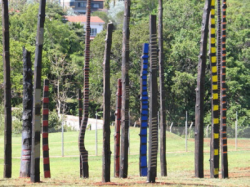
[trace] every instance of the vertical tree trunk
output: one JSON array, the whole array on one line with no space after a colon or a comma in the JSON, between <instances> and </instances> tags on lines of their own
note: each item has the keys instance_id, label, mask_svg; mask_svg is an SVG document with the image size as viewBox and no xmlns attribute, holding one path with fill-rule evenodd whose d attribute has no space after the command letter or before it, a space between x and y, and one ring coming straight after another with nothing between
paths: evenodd
<instances>
[{"instance_id":1,"label":"vertical tree trunk","mask_svg":"<svg viewBox=\"0 0 250 187\"><path fill-rule=\"evenodd\" d=\"M149 46L146 42L143 46L143 51L141 67L141 71L140 88L141 98L140 96L141 107L140 105L141 111L141 115L140 136L140 163L139 168L140 166L139 172L140 170L140 176L147 176L147 137L148 117L148 97L147 84L148 64L148 52Z\"/></svg>"},{"instance_id":2,"label":"vertical tree trunk","mask_svg":"<svg viewBox=\"0 0 250 187\"><path fill-rule=\"evenodd\" d=\"M130 15L130 0L126 0L124 1L125 5L124 14L123 36L122 59L122 101L121 118L122 116L121 125L121 146L120 167L120 177L123 178L127 178L128 172L128 149L129 145L128 140L129 120L129 39L130 33L129 29Z\"/></svg>"},{"instance_id":3,"label":"vertical tree trunk","mask_svg":"<svg viewBox=\"0 0 250 187\"><path fill-rule=\"evenodd\" d=\"M88 120L89 108L89 71L90 51L90 26L91 6L91 0L87 0L87 14L86 12L87 19L86 26L85 45L85 56L84 75L84 109L84 114L83 119L81 123L81 127L79 133L79 148L82 164L82 177L84 178L88 178L89 176L88 157L88 152L85 148L84 140L85 136L86 128Z\"/></svg>"},{"instance_id":4,"label":"vertical tree trunk","mask_svg":"<svg viewBox=\"0 0 250 187\"><path fill-rule=\"evenodd\" d=\"M44 178L49 178L51 177L50 170L49 151L49 145L48 136L49 130L48 132L49 122L49 80L45 79L44 82L43 102L43 129L42 133L43 141L43 155L44 173Z\"/></svg>"},{"instance_id":5,"label":"vertical tree trunk","mask_svg":"<svg viewBox=\"0 0 250 187\"><path fill-rule=\"evenodd\" d=\"M103 71L103 123L104 121L103 128L103 157L102 176L102 181L105 182L110 182L110 167L111 161L110 140L110 99L111 95L110 88L110 57L112 41L113 24L109 23L107 27L107 33L105 46L104 61L103 66L104 64Z\"/></svg>"},{"instance_id":6,"label":"vertical tree trunk","mask_svg":"<svg viewBox=\"0 0 250 187\"><path fill-rule=\"evenodd\" d=\"M122 85L121 79L118 79L117 90L117 96L116 107L117 105L116 112L116 121L115 126L114 147L114 175L115 177L119 177L120 165L120 134L121 116L121 109Z\"/></svg>"},{"instance_id":7,"label":"vertical tree trunk","mask_svg":"<svg viewBox=\"0 0 250 187\"><path fill-rule=\"evenodd\" d=\"M227 109L226 92L226 44L226 10L227 6L226 4L226 0L223 0L222 9L222 26L221 24L222 30L221 28L222 36L221 42L222 44L221 66L221 70L220 77L221 75L220 98L220 105L221 103L220 111L221 115L220 116L220 123L221 151L221 170L222 178L228 178L228 165L227 146L227 133L226 114Z\"/></svg>"},{"instance_id":8,"label":"vertical tree trunk","mask_svg":"<svg viewBox=\"0 0 250 187\"><path fill-rule=\"evenodd\" d=\"M212 124L210 152L210 177L213 178L218 178L219 170L219 99L218 92L219 94L218 85L218 77L217 66L216 61L217 63L216 55L216 51L215 40L216 42L215 33L215 0L211 0L210 24L210 57L211 77L211 89L212 97L211 95L212 101L212 120L211 124Z\"/></svg>"},{"instance_id":9,"label":"vertical tree trunk","mask_svg":"<svg viewBox=\"0 0 250 187\"><path fill-rule=\"evenodd\" d=\"M158 51L157 46L156 22L156 16L151 14L150 19L150 45L149 43L150 49L150 92L149 107L150 105L149 112L149 138L148 163L148 167L147 182L152 182L154 184L157 172L156 166L157 168L157 164L158 142L158 126L157 122L158 102L158 94L157 73L157 69L158 71L157 62L157 55Z\"/></svg>"},{"instance_id":10,"label":"vertical tree trunk","mask_svg":"<svg viewBox=\"0 0 250 187\"><path fill-rule=\"evenodd\" d=\"M164 74L164 62L163 43L163 15L162 0L159 0L159 5L158 28L158 34L159 40L158 38L159 60L159 72L160 92L160 154L161 172L161 176L167 176L167 170L166 151L166 110L165 103L166 105L165 99L166 101L165 93Z\"/></svg>"},{"instance_id":11,"label":"vertical tree trunk","mask_svg":"<svg viewBox=\"0 0 250 187\"><path fill-rule=\"evenodd\" d=\"M9 40L9 29L8 0L2 0L2 18L3 38L3 56L4 86L4 112L5 116L4 139L4 178L11 178L12 172L12 127L11 106L11 93L10 72L10 54L9 49L10 51Z\"/></svg>"},{"instance_id":12,"label":"vertical tree trunk","mask_svg":"<svg viewBox=\"0 0 250 187\"><path fill-rule=\"evenodd\" d=\"M205 92L204 88L205 70L206 66L207 48L208 28L209 20L209 16L211 4L211 0L206 0L205 4L204 9L202 20L201 34L200 49L198 68L197 84L196 93L195 117L195 176L201 178L205 177L204 176L204 158L203 149L204 143L203 145L204 131L204 92Z\"/></svg>"},{"instance_id":13,"label":"vertical tree trunk","mask_svg":"<svg viewBox=\"0 0 250 187\"><path fill-rule=\"evenodd\" d=\"M83 116L82 109L83 109L82 96L81 89L79 89L78 92L78 107L79 111L78 109L79 119L79 130L81 128L82 114ZM80 169L80 177L82 177L82 166L81 157L79 157Z\"/></svg>"},{"instance_id":14,"label":"vertical tree trunk","mask_svg":"<svg viewBox=\"0 0 250 187\"><path fill-rule=\"evenodd\" d=\"M37 31L36 46L35 58L34 77L34 88L33 105L32 126L32 143L31 162L31 182L40 182L40 142L41 120L41 80L42 58L43 41L44 35L44 30L45 14L46 0L40 0L40 5L38 19Z\"/></svg>"},{"instance_id":15,"label":"vertical tree trunk","mask_svg":"<svg viewBox=\"0 0 250 187\"><path fill-rule=\"evenodd\" d=\"M33 93L32 76L33 76L31 58L31 53L24 48L23 49L23 114L22 118L23 122L22 135L22 149L21 158L20 177L30 177L30 167L31 155L31 151L32 121L32 91Z\"/></svg>"}]
</instances>

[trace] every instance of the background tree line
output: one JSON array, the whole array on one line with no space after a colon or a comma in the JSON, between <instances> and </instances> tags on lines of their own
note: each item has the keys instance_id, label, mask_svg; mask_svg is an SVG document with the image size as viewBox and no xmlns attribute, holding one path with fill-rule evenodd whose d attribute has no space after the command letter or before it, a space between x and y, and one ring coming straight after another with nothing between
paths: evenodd
<instances>
[{"instance_id":1,"label":"background tree line","mask_svg":"<svg viewBox=\"0 0 250 187\"><path fill-rule=\"evenodd\" d=\"M167 88L166 96L167 124L173 123L184 126L185 110L189 115L189 121L194 121L195 94L198 58L200 43L201 18L204 1L174 0L164 2L163 11L165 67L165 84ZM46 12L45 33L42 77L50 79L51 83L50 89L51 97L50 110L56 109L57 113L77 114L77 89L82 87L83 78L82 73L84 58L84 28L79 24L65 23L64 19L65 11L56 3L48 2ZM239 115L239 125L245 126L250 124L250 17L250 4L245 0L227 0L227 55L228 115L227 119L229 125L234 125L236 110ZM38 3L20 3L10 5L10 36L11 58L12 105L18 107L22 104L22 45L32 52L32 61L34 61L36 26ZM157 14L157 0L132 0L131 10L130 41L130 112L132 121L138 119L140 110L139 97L140 70L142 50L142 44L149 41L149 14ZM91 43L90 82L90 117L94 117L95 111L102 111L102 94L103 84L102 69L106 31L102 31ZM115 109L116 80L121 77L122 23L123 12L112 13L111 5L109 13L97 12L92 15L99 15L107 23L111 20L115 25L116 29L113 34L111 65L111 98L112 116ZM206 75L206 89L205 108L206 112L205 123L209 124L211 119L210 86L209 62L207 62ZM0 65L0 86L3 81L3 67ZM1 107L3 102L3 89L1 85L0 95Z\"/></svg>"}]
</instances>

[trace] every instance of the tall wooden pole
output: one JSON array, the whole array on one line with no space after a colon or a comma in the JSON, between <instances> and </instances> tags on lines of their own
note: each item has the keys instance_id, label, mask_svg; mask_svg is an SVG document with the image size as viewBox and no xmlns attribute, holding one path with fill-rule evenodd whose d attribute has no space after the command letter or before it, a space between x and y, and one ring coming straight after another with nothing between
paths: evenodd
<instances>
[{"instance_id":1,"label":"tall wooden pole","mask_svg":"<svg viewBox=\"0 0 250 187\"><path fill-rule=\"evenodd\" d=\"M200 49L198 68L197 84L196 93L195 117L195 176L201 178L205 177L204 176L204 157L203 150L204 142L203 144L204 132L204 91L205 93L204 86L205 72L207 53L207 45L208 31L209 17L211 6L211 0L206 0L203 13L202 22L201 32Z\"/></svg>"},{"instance_id":2,"label":"tall wooden pole","mask_svg":"<svg viewBox=\"0 0 250 187\"><path fill-rule=\"evenodd\" d=\"M210 58L211 76L211 80L212 106L212 125L210 151L210 177L213 178L218 178L219 174L219 97L218 82L218 78L217 65L215 39L216 41L215 34L215 0L211 0L210 24Z\"/></svg>"},{"instance_id":3,"label":"tall wooden pole","mask_svg":"<svg viewBox=\"0 0 250 187\"><path fill-rule=\"evenodd\" d=\"M9 21L8 0L2 0L2 13L3 43L3 56L4 86L4 112L5 116L4 139L4 178L11 178L12 172L12 126L11 105L11 92L10 71L10 54L9 49L10 51L9 38Z\"/></svg>"},{"instance_id":4,"label":"tall wooden pole","mask_svg":"<svg viewBox=\"0 0 250 187\"><path fill-rule=\"evenodd\" d=\"M79 89L78 92L78 107L79 121L79 129L81 128L82 114L83 116L82 110L83 112L83 107L82 96L81 89ZM80 167L80 177L82 177L82 165L81 158L79 159Z\"/></svg>"},{"instance_id":5,"label":"tall wooden pole","mask_svg":"<svg viewBox=\"0 0 250 187\"><path fill-rule=\"evenodd\" d=\"M32 126L32 143L31 164L31 182L40 182L40 142L41 120L41 81L42 59L43 40L44 36L44 30L45 14L46 0L40 0L40 5L38 19L37 31L36 46L35 56L34 83L33 107Z\"/></svg>"},{"instance_id":6,"label":"tall wooden pole","mask_svg":"<svg viewBox=\"0 0 250 187\"><path fill-rule=\"evenodd\" d=\"M158 51L159 61L159 72L160 92L160 156L161 172L161 176L167 176L167 170L166 151L166 108L165 103L166 105L165 99L166 101L165 93L164 74L164 62L163 43L163 15L162 0L159 0L158 21L158 45L159 53Z\"/></svg>"},{"instance_id":7,"label":"tall wooden pole","mask_svg":"<svg viewBox=\"0 0 250 187\"><path fill-rule=\"evenodd\" d=\"M157 73L157 69L158 71L157 62L157 55L158 51L157 46L156 22L156 16L151 14L150 19L150 42L149 46L150 50L150 81L149 85L150 85L149 114L149 136L148 157L148 167L147 182L152 182L154 184L157 173L157 163L158 143L158 126L157 122L158 102L158 94Z\"/></svg>"},{"instance_id":8,"label":"tall wooden pole","mask_svg":"<svg viewBox=\"0 0 250 187\"><path fill-rule=\"evenodd\" d=\"M49 178L51 177L50 168L49 151L49 143L48 139L49 131L48 129L49 125L49 80L47 79L44 80L43 97L43 126L42 137L43 143L43 156L44 174L44 178Z\"/></svg>"},{"instance_id":9,"label":"tall wooden pole","mask_svg":"<svg viewBox=\"0 0 250 187\"><path fill-rule=\"evenodd\" d=\"M123 178L127 178L128 172L128 139L129 119L129 39L130 33L129 29L130 15L130 0L126 0L124 1L125 5L124 14L123 37L122 58L122 101L121 118L122 116L121 123L121 145L120 164L120 177Z\"/></svg>"},{"instance_id":10,"label":"tall wooden pole","mask_svg":"<svg viewBox=\"0 0 250 187\"><path fill-rule=\"evenodd\" d=\"M117 95L116 100L117 98L116 105L116 118L115 127L114 144L114 177L119 177L120 165L120 134L121 116L121 109L122 85L121 79L118 79L117 88Z\"/></svg>"},{"instance_id":11,"label":"tall wooden pole","mask_svg":"<svg viewBox=\"0 0 250 187\"><path fill-rule=\"evenodd\" d=\"M148 60L149 56L148 55L149 45L150 44L147 43L143 44L143 51L141 67L141 71L140 88L141 98L140 96L141 107L140 105L141 111L141 116L140 135L140 161L139 168L140 166L139 172L140 170L140 176L147 176L147 137L148 117L148 90L147 84L148 64Z\"/></svg>"},{"instance_id":12,"label":"tall wooden pole","mask_svg":"<svg viewBox=\"0 0 250 187\"><path fill-rule=\"evenodd\" d=\"M22 117L23 121L22 138L22 151L21 156L20 177L30 177L30 172L31 156L31 152L32 122L32 104L33 104L32 100L33 94L32 96L33 90L32 78L33 76L31 58L31 53L24 48L23 49L23 113Z\"/></svg>"},{"instance_id":13,"label":"tall wooden pole","mask_svg":"<svg viewBox=\"0 0 250 187\"><path fill-rule=\"evenodd\" d=\"M84 112L83 119L81 123L81 127L79 133L79 148L82 164L82 177L84 178L88 178L89 176L88 156L88 152L85 147L84 141L87 124L88 120L89 110L89 71L90 51L90 26L91 6L91 0L87 0L87 14L86 12L87 19L86 26L85 45L85 56L84 75L84 104L83 108Z\"/></svg>"},{"instance_id":14,"label":"tall wooden pole","mask_svg":"<svg viewBox=\"0 0 250 187\"><path fill-rule=\"evenodd\" d=\"M226 92L226 10L227 6L226 4L226 0L223 0L222 9L222 21L221 28L222 36L221 41L222 45L221 66L221 70L220 74L221 78L220 77L221 82L220 87L220 105L221 103L220 112L220 131L221 143L220 141L221 147L221 172L222 178L228 178L228 165L227 146L227 133L226 114L227 109Z\"/></svg>"},{"instance_id":15,"label":"tall wooden pole","mask_svg":"<svg viewBox=\"0 0 250 187\"><path fill-rule=\"evenodd\" d=\"M103 128L103 157L102 176L102 181L105 182L110 182L110 167L111 161L110 140L110 99L111 95L110 88L110 57L112 41L113 24L109 23L107 27L107 31L105 47L104 61L103 66L104 64L103 71L103 123L104 121Z\"/></svg>"}]
</instances>

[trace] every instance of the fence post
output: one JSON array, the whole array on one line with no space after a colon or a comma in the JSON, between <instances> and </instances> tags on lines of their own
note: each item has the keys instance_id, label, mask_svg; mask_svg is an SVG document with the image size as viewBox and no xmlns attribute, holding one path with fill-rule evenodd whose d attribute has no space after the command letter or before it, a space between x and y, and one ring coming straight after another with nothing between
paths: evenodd
<instances>
[{"instance_id":1,"label":"fence post","mask_svg":"<svg viewBox=\"0 0 250 187\"><path fill-rule=\"evenodd\" d=\"M193 124L193 122L191 122L189 129L189 136L191 139L190 135L190 132L192 128Z\"/></svg>"},{"instance_id":2,"label":"fence post","mask_svg":"<svg viewBox=\"0 0 250 187\"><path fill-rule=\"evenodd\" d=\"M207 125L206 130L206 136L208 139L208 129L210 125Z\"/></svg>"},{"instance_id":3,"label":"fence post","mask_svg":"<svg viewBox=\"0 0 250 187\"><path fill-rule=\"evenodd\" d=\"M61 124L62 126L62 138L61 136L62 145L61 149L62 153L62 157L64 157L64 125L63 127L64 123L63 125L64 121L63 123L63 117L61 118L62 120Z\"/></svg>"},{"instance_id":4,"label":"fence post","mask_svg":"<svg viewBox=\"0 0 250 187\"><path fill-rule=\"evenodd\" d=\"M172 134L172 131L173 121L170 126L170 131Z\"/></svg>"},{"instance_id":5,"label":"fence post","mask_svg":"<svg viewBox=\"0 0 250 187\"><path fill-rule=\"evenodd\" d=\"M96 152L96 156L98 156L98 140L97 127L97 112L95 113L96 119L95 132L95 138Z\"/></svg>"},{"instance_id":6,"label":"fence post","mask_svg":"<svg viewBox=\"0 0 250 187\"><path fill-rule=\"evenodd\" d=\"M237 150L237 133L238 119L238 114L236 111L236 115L235 128L235 150Z\"/></svg>"},{"instance_id":7,"label":"fence post","mask_svg":"<svg viewBox=\"0 0 250 187\"><path fill-rule=\"evenodd\" d=\"M187 128L188 124L187 110L186 112L186 116L185 129L185 149L187 153L187 130L188 126Z\"/></svg>"}]
</instances>

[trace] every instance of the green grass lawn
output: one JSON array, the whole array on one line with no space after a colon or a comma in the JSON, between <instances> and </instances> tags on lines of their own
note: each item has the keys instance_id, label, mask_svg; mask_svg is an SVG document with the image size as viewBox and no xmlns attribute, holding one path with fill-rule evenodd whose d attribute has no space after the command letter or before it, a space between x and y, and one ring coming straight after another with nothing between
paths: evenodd
<instances>
[{"instance_id":1,"label":"green grass lawn","mask_svg":"<svg viewBox=\"0 0 250 187\"><path fill-rule=\"evenodd\" d=\"M159 157L158 160L158 177L156 181L176 185L186 185L190 186L195 185L229 186L246 185L250 185L250 172L250 140L242 140L245 146L239 146L239 151L234 151L234 145L229 143L229 176L231 175L230 179L225 180L219 179L209 179L209 142L207 138L204 145L204 159L205 179L198 179L194 178L194 140L189 138L188 145L188 152L185 152L185 139L176 135L171 133L167 133L167 159L168 177L160 177L160 172ZM68 132L64 133L64 157L61 156L61 133L52 133L49 135L50 161L51 173L52 179L43 179L43 171L42 158L41 161L41 179L44 183L36 184L41 186L56 185L63 185L68 186L73 185L81 185L83 180L88 185L97 185L97 182L101 182L102 168L102 131L98 130L98 156L95 156L95 131L86 131L86 148L89 153L89 179L79 179L79 169L78 132ZM130 127L130 149L128 175L128 179L117 179L113 177L113 172L114 164L113 153L111 157L111 181L120 184L125 184L129 186L142 185L146 185L146 177L139 178L139 128ZM21 135L15 135L12 139L13 144L12 148L13 164L13 169L12 173L13 179L2 179L3 173L3 151L0 151L0 185L19 185L20 182L26 185L32 185L27 183L28 179L19 179L20 160L21 150ZM113 139L114 129L112 126L111 131L111 151L113 152L114 147ZM0 136L0 149L3 150L3 136ZM142 184L137 184L137 180L143 182Z\"/></svg>"}]
</instances>

